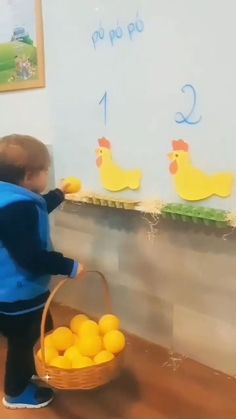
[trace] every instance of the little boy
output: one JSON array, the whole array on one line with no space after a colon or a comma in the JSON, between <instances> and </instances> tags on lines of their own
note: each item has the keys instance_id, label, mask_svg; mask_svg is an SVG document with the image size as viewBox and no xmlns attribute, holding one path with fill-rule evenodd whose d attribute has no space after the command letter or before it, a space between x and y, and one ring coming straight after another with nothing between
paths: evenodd
<instances>
[{"instance_id":1,"label":"little boy","mask_svg":"<svg viewBox=\"0 0 236 419\"><path fill-rule=\"evenodd\" d=\"M33 354L33 348L40 335L40 326L43 309L49 294L50 275L62 275L74 278L82 271L82 265L52 250L50 238L49 219L48 215L63 202L66 185L45 195L40 195L46 188L50 163L50 157L46 146L31 136L11 135L0 139L0 332L8 339L8 347L5 378L5 395L3 399L4 406L10 408L39 408L47 406L53 400L53 390L46 388L39 387L30 380L35 373ZM52 330L52 321L49 315L47 329Z\"/></svg>"}]
</instances>

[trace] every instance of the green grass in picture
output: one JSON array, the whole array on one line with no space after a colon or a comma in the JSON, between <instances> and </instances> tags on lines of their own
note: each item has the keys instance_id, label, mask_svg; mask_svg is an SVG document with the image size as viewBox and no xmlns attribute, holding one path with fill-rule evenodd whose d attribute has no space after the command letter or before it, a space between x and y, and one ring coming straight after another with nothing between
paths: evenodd
<instances>
[{"instance_id":1,"label":"green grass in picture","mask_svg":"<svg viewBox=\"0 0 236 419\"><path fill-rule=\"evenodd\" d=\"M5 84L10 82L19 81L22 76L22 80L26 80L23 77L25 74L25 77L32 76L27 78L35 79L37 76L37 50L34 46L20 42L12 42L10 43L0 44L0 84Z\"/></svg>"}]
</instances>

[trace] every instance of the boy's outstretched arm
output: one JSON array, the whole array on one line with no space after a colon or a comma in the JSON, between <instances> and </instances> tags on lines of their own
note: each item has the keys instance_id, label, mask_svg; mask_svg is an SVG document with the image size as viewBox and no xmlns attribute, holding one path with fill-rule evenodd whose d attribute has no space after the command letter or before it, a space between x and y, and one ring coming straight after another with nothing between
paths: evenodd
<instances>
[{"instance_id":1,"label":"boy's outstretched arm","mask_svg":"<svg viewBox=\"0 0 236 419\"><path fill-rule=\"evenodd\" d=\"M61 187L57 188L42 196L45 200L47 205L48 213L50 213L55 210L55 209L61 205L65 198L65 194L67 193L67 190L70 185L68 182L64 181L63 181L60 186Z\"/></svg>"},{"instance_id":2,"label":"boy's outstretched arm","mask_svg":"<svg viewBox=\"0 0 236 419\"><path fill-rule=\"evenodd\" d=\"M42 196L45 200L47 205L47 209L49 214L61 205L65 198L64 193L61 189L57 188L58 189L53 190Z\"/></svg>"}]
</instances>

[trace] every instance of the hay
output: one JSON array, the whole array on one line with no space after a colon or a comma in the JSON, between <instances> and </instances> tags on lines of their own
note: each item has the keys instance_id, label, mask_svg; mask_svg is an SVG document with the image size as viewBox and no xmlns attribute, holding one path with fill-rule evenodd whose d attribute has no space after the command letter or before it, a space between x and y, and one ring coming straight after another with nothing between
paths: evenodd
<instances>
[{"instance_id":1,"label":"hay","mask_svg":"<svg viewBox=\"0 0 236 419\"><path fill-rule=\"evenodd\" d=\"M236 213L228 213L226 217L226 222L227 220L228 225L234 228L236 228Z\"/></svg>"},{"instance_id":2,"label":"hay","mask_svg":"<svg viewBox=\"0 0 236 419\"><path fill-rule=\"evenodd\" d=\"M147 223L148 227L147 235L148 241L152 242L153 244L157 236L158 231L157 226L159 222L162 211L165 206L163 202L156 200L152 201L147 201L139 202L134 209L142 213L142 217L145 222Z\"/></svg>"},{"instance_id":3,"label":"hay","mask_svg":"<svg viewBox=\"0 0 236 419\"><path fill-rule=\"evenodd\" d=\"M144 201L140 202L135 206L135 210L139 211L145 214L160 215L161 215L162 211L165 206L165 204L161 201L155 200L153 201Z\"/></svg>"}]
</instances>

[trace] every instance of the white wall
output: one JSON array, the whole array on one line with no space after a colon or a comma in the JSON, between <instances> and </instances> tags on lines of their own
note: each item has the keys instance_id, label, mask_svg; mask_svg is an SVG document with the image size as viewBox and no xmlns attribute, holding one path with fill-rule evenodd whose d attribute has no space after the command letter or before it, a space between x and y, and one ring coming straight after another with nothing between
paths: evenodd
<instances>
[{"instance_id":1,"label":"white wall","mask_svg":"<svg viewBox=\"0 0 236 419\"><path fill-rule=\"evenodd\" d=\"M0 136L15 133L28 134L37 137L46 143L51 144L53 140L53 136L52 123L50 117L50 110L48 100L48 92L46 88L45 90L24 91L17 93L2 93L0 97L0 111L1 115L0 132Z\"/></svg>"},{"instance_id":2,"label":"white wall","mask_svg":"<svg viewBox=\"0 0 236 419\"><path fill-rule=\"evenodd\" d=\"M189 142L194 163L210 174L227 170L235 172L235 159L233 154L236 125L234 111L236 59L232 53L234 49L235 27L234 23L235 0L228 0L226 8L223 3L212 0L193 2L182 0L178 2L155 0L130 0L126 3L122 0L89 0L85 2L77 0L44 0L47 55L47 69L50 109L54 132L57 139L55 163L57 177L80 176L86 189L104 193L95 162L94 151L97 146L97 139L105 135L113 142L115 159L124 167L141 169L144 173L143 186L140 192L125 191L118 196L135 199L157 197L165 202L179 202L168 168L167 153L171 151L171 139L182 138ZM113 48L109 42L108 31L119 23L123 28L135 18L137 11L145 26L145 30L131 42L126 34ZM175 122L175 112L186 112L192 100L190 92L181 93L181 87L186 83L193 83L197 92L197 107L192 119L202 116L202 123L195 126L184 126ZM221 209L235 208L235 194L229 199L214 198L198 204ZM95 52L91 38L100 23L105 29L105 41L100 43ZM108 118L104 128L103 109L98 104L106 90L108 94ZM134 150L131 163L129 150ZM227 22L220 31L223 22ZM211 153L214 148L214 159Z\"/></svg>"}]
</instances>

